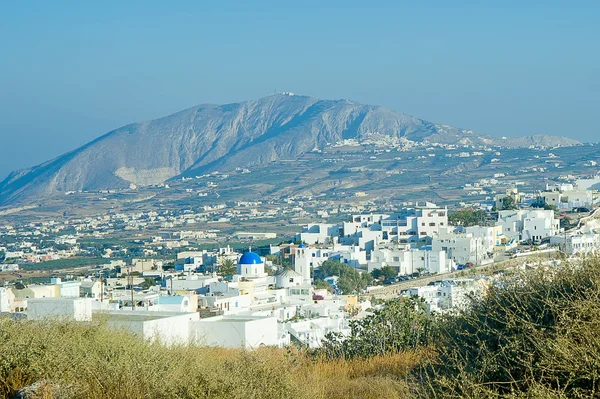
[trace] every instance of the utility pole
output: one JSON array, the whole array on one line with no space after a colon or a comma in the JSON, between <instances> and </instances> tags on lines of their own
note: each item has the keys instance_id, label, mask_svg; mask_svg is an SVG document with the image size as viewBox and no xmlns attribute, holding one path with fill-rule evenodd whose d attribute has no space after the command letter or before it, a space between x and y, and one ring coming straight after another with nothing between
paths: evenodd
<instances>
[{"instance_id":1,"label":"utility pole","mask_svg":"<svg viewBox=\"0 0 600 399\"><path fill-rule=\"evenodd\" d=\"M132 270L132 266L130 264L129 271L130 286L131 292L131 304L132 310L135 310L134 299L133 280Z\"/></svg>"},{"instance_id":2,"label":"utility pole","mask_svg":"<svg viewBox=\"0 0 600 399\"><path fill-rule=\"evenodd\" d=\"M563 228L564 232L564 246L565 260L567 257L567 233L566 226Z\"/></svg>"},{"instance_id":3,"label":"utility pole","mask_svg":"<svg viewBox=\"0 0 600 399\"><path fill-rule=\"evenodd\" d=\"M100 292L101 299L101 303L103 303L103 270L101 270L100 273L100 280L101 294Z\"/></svg>"}]
</instances>

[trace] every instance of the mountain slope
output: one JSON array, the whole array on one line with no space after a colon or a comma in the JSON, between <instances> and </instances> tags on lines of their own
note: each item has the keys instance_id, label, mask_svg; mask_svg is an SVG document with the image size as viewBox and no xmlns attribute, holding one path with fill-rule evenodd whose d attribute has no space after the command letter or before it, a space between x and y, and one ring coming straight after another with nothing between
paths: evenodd
<instances>
[{"instance_id":1,"label":"mountain slope","mask_svg":"<svg viewBox=\"0 0 600 399\"><path fill-rule=\"evenodd\" d=\"M346 100L321 100L311 97L286 94L276 94L256 100L233 104L221 105L204 104L156 120L128 125L115 130L74 151L29 169L13 172L0 186L0 203L27 201L69 191L126 188L133 184L140 186L158 184L177 176L219 169L225 170L262 164L281 159L291 159L305 152L347 139L363 139L374 133L398 139L403 138L415 141L483 145L509 145L491 137L479 135L447 125L439 125L381 107L365 105ZM522 144L529 145L533 140L525 140ZM553 142L560 142L562 138L556 138ZM544 140L538 137L536 144Z\"/></svg>"}]
</instances>

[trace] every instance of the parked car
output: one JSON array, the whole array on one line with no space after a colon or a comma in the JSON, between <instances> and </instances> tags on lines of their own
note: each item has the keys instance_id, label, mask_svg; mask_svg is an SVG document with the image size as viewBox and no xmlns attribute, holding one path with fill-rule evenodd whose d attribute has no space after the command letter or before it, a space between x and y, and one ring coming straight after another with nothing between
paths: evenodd
<instances>
[{"instance_id":1,"label":"parked car","mask_svg":"<svg viewBox=\"0 0 600 399\"><path fill-rule=\"evenodd\" d=\"M471 262L468 262L464 265L468 268L470 268L474 266L475 265Z\"/></svg>"},{"instance_id":2,"label":"parked car","mask_svg":"<svg viewBox=\"0 0 600 399\"><path fill-rule=\"evenodd\" d=\"M462 264L458 264L460 265L457 265L457 270L464 270L466 269L466 265Z\"/></svg>"}]
</instances>

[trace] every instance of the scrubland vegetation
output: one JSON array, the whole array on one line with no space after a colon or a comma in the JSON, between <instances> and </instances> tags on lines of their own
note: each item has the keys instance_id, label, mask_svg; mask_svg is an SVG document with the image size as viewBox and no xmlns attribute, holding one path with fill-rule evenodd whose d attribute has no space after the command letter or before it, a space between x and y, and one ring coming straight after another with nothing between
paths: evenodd
<instances>
[{"instance_id":1,"label":"scrubland vegetation","mask_svg":"<svg viewBox=\"0 0 600 399\"><path fill-rule=\"evenodd\" d=\"M0 319L0 396L11 397L21 388L35 382L48 382L37 392L43 397L118 398L468 398L587 398L600 396L600 259L590 258L580 263L507 275L500 283L491 286L485 298L474 302L470 309L454 316L432 316L425 314L417 301L395 300L373 317L354 324L352 336L346 342L332 335L322 350L315 352L298 349L263 348L253 352L190 346L167 348L155 343L141 341L131 334L111 331L101 324L45 322L41 323Z\"/></svg>"}]
</instances>

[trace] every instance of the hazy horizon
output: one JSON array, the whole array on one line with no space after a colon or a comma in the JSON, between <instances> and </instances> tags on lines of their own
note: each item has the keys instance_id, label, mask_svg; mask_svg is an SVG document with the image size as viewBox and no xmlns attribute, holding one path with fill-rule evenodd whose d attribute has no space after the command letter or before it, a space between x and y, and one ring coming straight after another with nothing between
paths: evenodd
<instances>
[{"instance_id":1,"label":"hazy horizon","mask_svg":"<svg viewBox=\"0 0 600 399\"><path fill-rule=\"evenodd\" d=\"M230 103L256 99L280 90L327 99L346 98L366 104L379 105L437 123L444 123L495 136L514 136L544 134L563 136L583 141L599 141L595 118L598 100L600 56L596 51L600 29L595 20L600 4L586 0L566 7L562 2L507 2L491 5L472 2L448 5L443 1L424 4L381 2L369 7L360 2L307 2L293 5L274 2L213 4L209 7L195 2L170 3L133 1L95 5L66 2L49 3L35 2L0 5L0 34L7 39L0 46L7 62L0 63L0 130L3 151L0 160L0 181L13 170L36 165L76 148L122 125L162 117L201 103Z\"/></svg>"}]
</instances>

